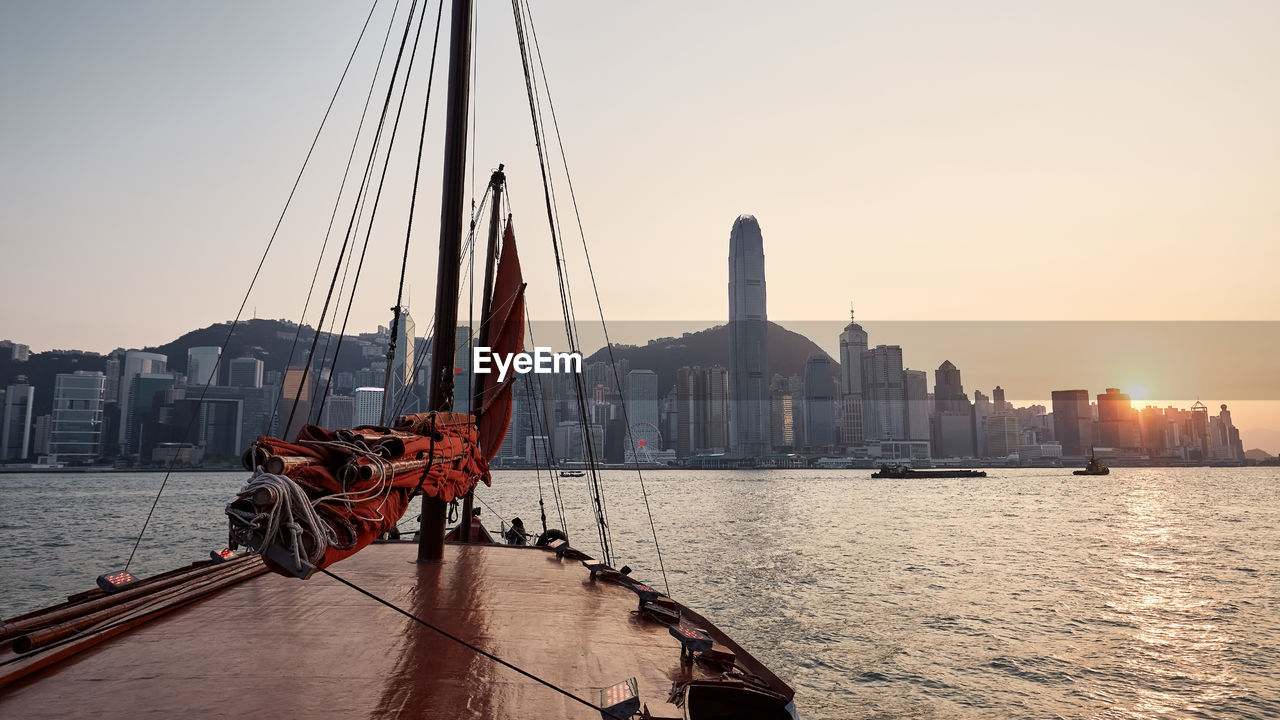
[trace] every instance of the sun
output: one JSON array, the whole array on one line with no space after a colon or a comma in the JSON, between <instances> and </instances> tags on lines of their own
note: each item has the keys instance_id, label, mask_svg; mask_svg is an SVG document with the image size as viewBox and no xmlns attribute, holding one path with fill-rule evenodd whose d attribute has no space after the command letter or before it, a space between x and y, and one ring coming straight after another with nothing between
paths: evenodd
<instances>
[{"instance_id":1,"label":"sun","mask_svg":"<svg viewBox=\"0 0 1280 720\"><path fill-rule=\"evenodd\" d=\"M1129 394L1132 400L1140 400L1147 399L1148 391L1145 385L1141 383L1131 383L1126 389L1127 394Z\"/></svg>"}]
</instances>

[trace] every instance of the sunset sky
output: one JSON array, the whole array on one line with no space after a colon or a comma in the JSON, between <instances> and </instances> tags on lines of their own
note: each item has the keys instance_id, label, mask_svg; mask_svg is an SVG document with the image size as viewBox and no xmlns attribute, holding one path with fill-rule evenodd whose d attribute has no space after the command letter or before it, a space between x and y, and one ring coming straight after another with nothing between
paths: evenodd
<instances>
[{"instance_id":1,"label":"sunset sky","mask_svg":"<svg viewBox=\"0 0 1280 720\"><path fill-rule=\"evenodd\" d=\"M722 320L727 314L727 239L734 217L754 213L764 231L770 320L844 323L851 301L867 320L1280 320L1280 2L1023 2L690 3L533 3L537 30L606 317L612 320ZM0 170L0 255L5 269L0 335L33 347L99 350L167 342L184 331L233 317L370 6L355 2L52 2L0 4L0 132L6 148ZM509 4L485 2L477 19L475 108L477 192L491 168L506 163L534 317L552 319L559 310L537 167ZM380 0L343 91L246 314L298 319L393 2ZM429 53L429 24L352 320L356 332L385 323L393 300ZM410 271L413 310L424 332L434 291L444 60L437 69ZM593 308L577 233L566 234L580 315ZM576 229L566 187L557 189L562 224Z\"/></svg>"}]
</instances>

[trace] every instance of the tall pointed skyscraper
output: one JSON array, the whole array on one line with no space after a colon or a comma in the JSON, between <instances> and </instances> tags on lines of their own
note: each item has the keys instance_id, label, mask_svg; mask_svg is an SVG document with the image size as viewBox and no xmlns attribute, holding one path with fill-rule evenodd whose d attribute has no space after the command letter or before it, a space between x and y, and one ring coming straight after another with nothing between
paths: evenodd
<instances>
[{"instance_id":1,"label":"tall pointed skyscraper","mask_svg":"<svg viewBox=\"0 0 1280 720\"><path fill-rule=\"evenodd\" d=\"M865 441L863 422L862 353L868 349L868 333L854 320L852 308L850 314L851 320L840 335L841 391L842 420L840 442L846 448L863 445Z\"/></svg>"},{"instance_id":2,"label":"tall pointed skyscraper","mask_svg":"<svg viewBox=\"0 0 1280 720\"><path fill-rule=\"evenodd\" d=\"M731 231L729 263L729 312L731 363L730 373L731 395L730 430L732 449L740 456L768 455L771 451L767 343L766 293L762 234L756 219L750 215L741 215L735 222Z\"/></svg>"}]
</instances>

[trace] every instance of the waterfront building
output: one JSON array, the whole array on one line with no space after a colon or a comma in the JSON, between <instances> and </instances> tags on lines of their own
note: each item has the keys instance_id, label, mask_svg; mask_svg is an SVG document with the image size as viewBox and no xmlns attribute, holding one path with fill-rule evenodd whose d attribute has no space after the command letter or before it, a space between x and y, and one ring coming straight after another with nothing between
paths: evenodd
<instances>
[{"instance_id":1,"label":"waterfront building","mask_svg":"<svg viewBox=\"0 0 1280 720\"><path fill-rule=\"evenodd\" d=\"M785 448L794 448L795 444L794 427L794 410L793 399L787 379L779 374L775 374L770 386L771 444L776 451Z\"/></svg>"},{"instance_id":2,"label":"waterfront building","mask_svg":"<svg viewBox=\"0 0 1280 720\"><path fill-rule=\"evenodd\" d=\"M1221 404L1219 416L1210 418L1209 424L1211 443L1210 442L1212 460L1221 461L1237 462L1244 460L1244 451L1238 430L1233 424L1230 412L1226 404Z\"/></svg>"},{"instance_id":3,"label":"waterfront building","mask_svg":"<svg viewBox=\"0 0 1280 720\"><path fill-rule=\"evenodd\" d=\"M862 378L862 355L868 348L868 333L854 320L852 309L849 322L840 335L840 381L841 403L840 444L846 448L863 445L865 441Z\"/></svg>"},{"instance_id":4,"label":"waterfront building","mask_svg":"<svg viewBox=\"0 0 1280 720\"><path fill-rule=\"evenodd\" d=\"M186 441L204 445L209 455L220 457L240 454L260 435L271 434L271 412L277 398L278 389L270 386L254 387L239 387L228 385L193 389L191 397L197 400L203 395L205 400L220 403L213 411L201 411L198 434L186 437Z\"/></svg>"},{"instance_id":5,"label":"waterfront building","mask_svg":"<svg viewBox=\"0 0 1280 720\"><path fill-rule=\"evenodd\" d=\"M19 461L27 458L30 451L31 431L35 392L35 387L27 383L25 376L17 376L18 382L7 386L4 396L3 409L3 417L0 421L0 461Z\"/></svg>"},{"instance_id":6,"label":"waterfront building","mask_svg":"<svg viewBox=\"0 0 1280 720\"><path fill-rule=\"evenodd\" d=\"M539 467L547 467L553 458L549 436L544 435L532 435L525 438L524 451L524 461Z\"/></svg>"},{"instance_id":7,"label":"waterfront building","mask_svg":"<svg viewBox=\"0 0 1280 720\"><path fill-rule=\"evenodd\" d=\"M824 449L834 447L837 441L835 422L836 389L830 360L824 353L810 353L805 362L805 439L804 446L811 449Z\"/></svg>"},{"instance_id":8,"label":"waterfront building","mask_svg":"<svg viewBox=\"0 0 1280 720\"><path fill-rule=\"evenodd\" d=\"M1132 407L1130 396L1115 388L1107 388L1105 392L1097 396L1098 414L1098 438L1100 446L1117 449L1130 450L1139 450L1142 446L1137 411Z\"/></svg>"},{"instance_id":9,"label":"waterfront building","mask_svg":"<svg viewBox=\"0 0 1280 720\"><path fill-rule=\"evenodd\" d=\"M39 462L47 462L52 432L52 414L36 416L32 437L31 456Z\"/></svg>"},{"instance_id":10,"label":"waterfront building","mask_svg":"<svg viewBox=\"0 0 1280 720\"><path fill-rule=\"evenodd\" d=\"M768 382L766 289L765 280L765 260L762 235L758 222L752 215L740 215L734 223L730 235L729 272L730 370L727 375L732 387L728 393L732 406L726 443L740 456L763 456L771 453L771 439Z\"/></svg>"},{"instance_id":11,"label":"waterfront building","mask_svg":"<svg viewBox=\"0 0 1280 720\"><path fill-rule=\"evenodd\" d=\"M1016 417L1010 414L994 414L986 417L984 421L985 439L984 445L985 457L998 458L1006 457L1016 452L1020 438L1018 422Z\"/></svg>"},{"instance_id":12,"label":"waterfront building","mask_svg":"<svg viewBox=\"0 0 1280 720\"><path fill-rule=\"evenodd\" d=\"M315 384L315 371L307 372L305 366L287 367L281 379L282 389L277 414L274 420L275 436L285 438L294 438L304 425L308 423L312 407L311 398Z\"/></svg>"},{"instance_id":13,"label":"waterfront building","mask_svg":"<svg viewBox=\"0 0 1280 720\"><path fill-rule=\"evenodd\" d=\"M108 354L104 369L105 382L104 401L109 404L120 403L120 378L123 360L125 353L124 349L119 348ZM104 437L104 444L114 438Z\"/></svg>"},{"instance_id":14,"label":"waterfront building","mask_svg":"<svg viewBox=\"0 0 1280 720\"><path fill-rule=\"evenodd\" d=\"M786 381L792 404L792 428L793 448L803 444L805 433L804 411L805 405L804 394L805 396L804 379L799 375L791 375Z\"/></svg>"},{"instance_id":15,"label":"waterfront building","mask_svg":"<svg viewBox=\"0 0 1280 720\"><path fill-rule=\"evenodd\" d=\"M392 360L390 389L397 405L407 412L417 411L416 398L409 402L412 397L415 377L416 339L416 325L407 308L401 314L396 334L395 351ZM409 403L414 407L405 407Z\"/></svg>"},{"instance_id":16,"label":"waterfront building","mask_svg":"<svg viewBox=\"0 0 1280 720\"><path fill-rule=\"evenodd\" d=\"M454 383L453 412L469 413L471 409L472 358L471 353L473 341L470 325L458 325L455 331L455 343L453 369L454 373Z\"/></svg>"},{"instance_id":17,"label":"waterfront building","mask_svg":"<svg viewBox=\"0 0 1280 720\"><path fill-rule=\"evenodd\" d=\"M367 425L382 425L381 417L384 389L380 387L361 387L355 389L354 400L354 426Z\"/></svg>"},{"instance_id":18,"label":"waterfront building","mask_svg":"<svg viewBox=\"0 0 1280 720\"><path fill-rule=\"evenodd\" d=\"M118 429L118 441L123 451L128 452L130 434L137 428L131 429L128 419L133 413L134 400L132 393L135 378L141 374L156 375L166 373L168 359L166 355L135 350L129 350L124 354L118 386L121 424Z\"/></svg>"},{"instance_id":19,"label":"waterfront building","mask_svg":"<svg viewBox=\"0 0 1280 720\"><path fill-rule=\"evenodd\" d=\"M624 460L632 463L638 456L642 461L651 458L662 447L659 410L658 377L654 371L641 369L629 372L626 376L626 419L629 424L628 433L623 445Z\"/></svg>"},{"instance_id":20,"label":"waterfront building","mask_svg":"<svg viewBox=\"0 0 1280 720\"><path fill-rule=\"evenodd\" d=\"M605 431L603 426L595 423L585 424L574 421L560 422L556 427L553 442L553 449L557 461L588 461L584 435L589 435L593 456L600 461L604 456Z\"/></svg>"},{"instance_id":21,"label":"waterfront building","mask_svg":"<svg viewBox=\"0 0 1280 720\"><path fill-rule=\"evenodd\" d=\"M159 372L155 373L139 373L132 376L128 392L130 399L128 415L124 417L123 428L127 437L121 451L144 461L151 457L151 452L158 443L168 441L168 431L165 427L164 408L172 404L178 397L176 377L172 373Z\"/></svg>"},{"instance_id":22,"label":"waterfront building","mask_svg":"<svg viewBox=\"0 0 1280 720\"><path fill-rule=\"evenodd\" d=\"M677 456L684 457L700 454L726 452L729 431L728 374L726 369L720 366L706 367L682 367L677 372Z\"/></svg>"},{"instance_id":23,"label":"waterfront building","mask_svg":"<svg viewBox=\"0 0 1280 720\"><path fill-rule=\"evenodd\" d=\"M927 385L927 372L904 369L903 374L905 411L904 416L905 423L904 431L906 439L917 441L930 441L929 401Z\"/></svg>"},{"instance_id":24,"label":"waterfront building","mask_svg":"<svg viewBox=\"0 0 1280 720\"><path fill-rule=\"evenodd\" d=\"M264 374L264 365L261 360L251 357L241 357L232 360L229 364L228 385L233 387L248 388L259 388L263 386Z\"/></svg>"},{"instance_id":25,"label":"waterfront building","mask_svg":"<svg viewBox=\"0 0 1280 720\"><path fill-rule=\"evenodd\" d=\"M861 378L864 438L868 444L883 440L907 440L905 379L903 374L902 351L898 345L883 345L864 351L861 355Z\"/></svg>"},{"instance_id":26,"label":"waterfront building","mask_svg":"<svg viewBox=\"0 0 1280 720\"><path fill-rule=\"evenodd\" d=\"M931 432L931 446L934 457L942 458L955 457L976 457L975 432L972 406L964 390L959 369L948 360L943 362L935 371L934 407Z\"/></svg>"},{"instance_id":27,"label":"waterfront building","mask_svg":"<svg viewBox=\"0 0 1280 720\"><path fill-rule=\"evenodd\" d=\"M321 412L320 425L325 428L333 430L355 427L356 423L356 402L354 396L332 395L325 399L325 403Z\"/></svg>"},{"instance_id":28,"label":"waterfront building","mask_svg":"<svg viewBox=\"0 0 1280 720\"><path fill-rule=\"evenodd\" d=\"M105 401L105 376L103 372L77 371L72 373L60 373L55 376L52 417L48 453L50 463L81 464L91 463L101 455L103 415Z\"/></svg>"},{"instance_id":29,"label":"waterfront building","mask_svg":"<svg viewBox=\"0 0 1280 720\"><path fill-rule=\"evenodd\" d=\"M992 405L989 398L979 390L975 390L972 411L974 434L974 447L976 457L990 457L991 455L988 451L986 428L986 419L992 415Z\"/></svg>"},{"instance_id":30,"label":"waterfront building","mask_svg":"<svg viewBox=\"0 0 1280 720\"><path fill-rule=\"evenodd\" d=\"M204 346L189 348L187 356L187 383L190 388L202 388L208 385L218 385L218 373L221 348L212 346Z\"/></svg>"},{"instance_id":31,"label":"waterfront building","mask_svg":"<svg viewBox=\"0 0 1280 720\"><path fill-rule=\"evenodd\" d=\"M1004 413L1012 411L1012 406L1006 402L1005 391L1001 386L997 385L993 390L992 395L993 408L995 413Z\"/></svg>"},{"instance_id":32,"label":"waterfront building","mask_svg":"<svg viewBox=\"0 0 1280 720\"><path fill-rule=\"evenodd\" d=\"M1021 462L1033 462L1039 460L1059 460L1063 457L1062 446L1056 442L1047 442L1049 443L1019 444L1017 447L1017 453Z\"/></svg>"},{"instance_id":33,"label":"waterfront building","mask_svg":"<svg viewBox=\"0 0 1280 720\"><path fill-rule=\"evenodd\" d=\"M1092 411L1087 390L1060 390L1051 392L1054 436L1062 446L1064 457L1088 457L1092 444L1093 426Z\"/></svg>"}]
</instances>

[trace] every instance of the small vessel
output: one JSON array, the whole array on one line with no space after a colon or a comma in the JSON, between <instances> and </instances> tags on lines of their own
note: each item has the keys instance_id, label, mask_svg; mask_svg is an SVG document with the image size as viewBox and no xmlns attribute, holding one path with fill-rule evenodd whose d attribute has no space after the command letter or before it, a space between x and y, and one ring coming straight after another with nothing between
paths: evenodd
<instances>
[{"instance_id":1,"label":"small vessel","mask_svg":"<svg viewBox=\"0 0 1280 720\"><path fill-rule=\"evenodd\" d=\"M586 472L582 470L563 470L559 472L559 477L570 478L579 478L585 476Z\"/></svg>"},{"instance_id":2,"label":"small vessel","mask_svg":"<svg viewBox=\"0 0 1280 720\"><path fill-rule=\"evenodd\" d=\"M1074 471L1073 475L1109 475L1109 467L1091 451L1091 455L1084 469Z\"/></svg>"},{"instance_id":3,"label":"small vessel","mask_svg":"<svg viewBox=\"0 0 1280 720\"><path fill-rule=\"evenodd\" d=\"M871 478L898 479L926 479L949 478L970 478L987 477L986 471L967 469L943 470L916 470L905 465L899 464L894 466L882 465L878 471L872 473Z\"/></svg>"}]
</instances>

